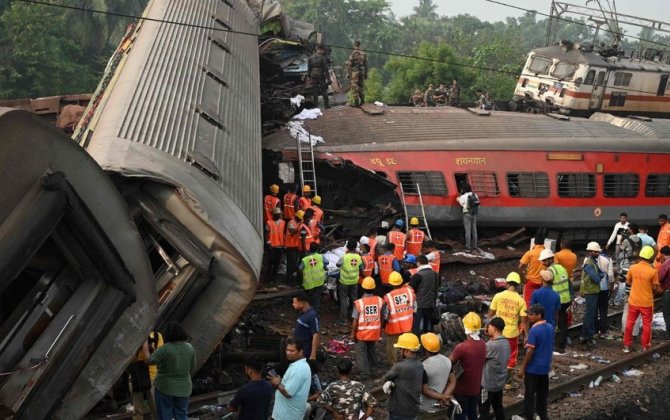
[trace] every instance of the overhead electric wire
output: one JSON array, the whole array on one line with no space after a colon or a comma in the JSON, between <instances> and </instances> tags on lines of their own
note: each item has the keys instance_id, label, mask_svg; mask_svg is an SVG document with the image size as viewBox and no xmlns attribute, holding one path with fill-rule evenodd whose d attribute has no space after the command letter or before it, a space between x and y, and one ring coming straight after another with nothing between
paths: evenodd
<instances>
[{"instance_id":1,"label":"overhead electric wire","mask_svg":"<svg viewBox=\"0 0 670 420\"><path fill-rule=\"evenodd\" d=\"M241 35L252 36L257 38L261 38L260 34L235 30L227 28L221 28L168 20L152 18L141 16L86 8L46 2L37 0L14 0L24 3L67 9L126 18L187 27L199 29L203 29ZM430 62L440 64L445 64L508 75L516 77L521 77L528 76L537 77L536 74L519 73L505 70L485 67L457 62L441 60L428 57L424 57L401 53L369 49L360 49L368 53ZM617 86L617 91L623 91L637 93L655 94L656 92L631 89L627 89L623 87ZM518 9L533 12L537 11L522 8L517 6L507 4L493 0L485 0L485 1L511 7ZM331 48L347 50L353 50L353 47L328 44ZM543 78L560 82L564 80L548 75L542 75ZM289 41L297 41L294 39L272 36L271 38L283 39ZM577 21L566 20L572 23L581 23Z\"/></svg>"},{"instance_id":2,"label":"overhead electric wire","mask_svg":"<svg viewBox=\"0 0 670 420\"><path fill-rule=\"evenodd\" d=\"M555 16L537 11L538 10L524 8L516 5L506 3L496 0L483 0L486 2L503 6L526 12L531 12L543 16L578 25L587 27L596 30L600 28L582 21ZM617 33L611 30L603 28L602 31L607 32L615 36L622 36L650 43L661 46L670 48L670 44L665 44L660 42L631 35Z\"/></svg>"}]
</instances>

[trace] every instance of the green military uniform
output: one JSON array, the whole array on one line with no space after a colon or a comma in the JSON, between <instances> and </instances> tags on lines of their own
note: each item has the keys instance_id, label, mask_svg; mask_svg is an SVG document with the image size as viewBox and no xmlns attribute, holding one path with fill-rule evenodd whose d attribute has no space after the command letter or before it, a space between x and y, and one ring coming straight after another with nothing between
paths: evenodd
<instances>
[{"instance_id":1,"label":"green military uniform","mask_svg":"<svg viewBox=\"0 0 670 420\"><path fill-rule=\"evenodd\" d=\"M325 108L330 108L328 95L327 91L328 87L327 81L328 77L328 60L322 50L318 51L308 59L308 75L313 86L313 100L315 104L318 104L318 98L320 94L323 98Z\"/></svg>"},{"instance_id":2,"label":"green military uniform","mask_svg":"<svg viewBox=\"0 0 670 420\"><path fill-rule=\"evenodd\" d=\"M367 77L367 61L366 54L357 45L352 52L347 62L347 73L350 80L350 93L351 101L350 105L359 106L364 103L364 82Z\"/></svg>"}]
</instances>

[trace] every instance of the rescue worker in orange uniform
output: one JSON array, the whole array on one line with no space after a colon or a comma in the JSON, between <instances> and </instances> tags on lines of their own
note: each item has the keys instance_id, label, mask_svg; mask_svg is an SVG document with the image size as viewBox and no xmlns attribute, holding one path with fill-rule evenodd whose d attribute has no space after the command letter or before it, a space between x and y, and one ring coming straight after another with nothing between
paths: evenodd
<instances>
[{"instance_id":1,"label":"rescue worker in orange uniform","mask_svg":"<svg viewBox=\"0 0 670 420\"><path fill-rule=\"evenodd\" d=\"M406 243L406 235L402 232L402 228L405 223L399 218L394 224L391 231L388 232L387 239L387 243L391 243L395 245L394 256L399 260L403 260Z\"/></svg>"},{"instance_id":2,"label":"rescue worker in orange uniform","mask_svg":"<svg viewBox=\"0 0 670 420\"><path fill-rule=\"evenodd\" d=\"M300 259L305 256L307 252L311 249L311 244L315 242L312 233L312 231L309 225L310 221L308 217L308 213L301 210L296 211L296 218L301 213L301 222L298 227L299 237L300 238L299 243L298 250L300 255L299 257ZM309 215L311 216L311 212Z\"/></svg>"},{"instance_id":3,"label":"rescue worker in orange uniform","mask_svg":"<svg viewBox=\"0 0 670 420\"><path fill-rule=\"evenodd\" d=\"M436 247L434 241L430 240L425 242L423 252L426 256L432 269L439 274L441 266L441 253Z\"/></svg>"},{"instance_id":4,"label":"rescue worker in orange uniform","mask_svg":"<svg viewBox=\"0 0 670 420\"><path fill-rule=\"evenodd\" d=\"M361 285L364 292L362 297L354 302L354 308L351 316L353 320L352 327L351 340L355 342L355 353L356 363L360 372L364 375L371 375L371 368L379 364L376 354L375 347L375 343L381 338L382 324L382 310L384 302L382 298L373 294L376 287L374 279L370 277L365 277Z\"/></svg>"},{"instance_id":5,"label":"rescue worker in orange uniform","mask_svg":"<svg viewBox=\"0 0 670 420\"><path fill-rule=\"evenodd\" d=\"M285 240L286 222L281 218L282 212L279 207L272 208L273 216L272 220L266 222L265 230L266 234L266 239L267 251L269 256L266 273L266 275L271 281L276 276L280 263L285 244Z\"/></svg>"},{"instance_id":6,"label":"rescue worker in orange uniform","mask_svg":"<svg viewBox=\"0 0 670 420\"><path fill-rule=\"evenodd\" d=\"M392 366L397 362L397 354L393 344L397 343L399 335L412 331L413 321L417 306L415 293L408 284L404 284L402 277L399 272L393 271L389 276L389 283L395 288L384 296L383 319L384 329L386 336L385 340L387 363Z\"/></svg>"},{"instance_id":7,"label":"rescue worker in orange uniform","mask_svg":"<svg viewBox=\"0 0 670 420\"><path fill-rule=\"evenodd\" d=\"M323 209L321 207L322 200L320 196L316 195L311 199L311 208L312 208L314 212L314 216L315 220L319 223L323 223L324 218L323 220L324 213Z\"/></svg>"},{"instance_id":8,"label":"rescue worker in orange uniform","mask_svg":"<svg viewBox=\"0 0 670 420\"><path fill-rule=\"evenodd\" d=\"M525 268L525 283L523 291L523 298L526 304L526 307L529 308L532 294L534 291L542 287L542 279L540 273L544 268L543 264L539 259L540 254L544 248L544 235L536 234L534 240L534 244L533 248L525 253L522 257L519 264L518 269L519 272L523 272Z\"/></svg>"},{"instance_id":9,"label":"rescue worker in orange uniform","mask_svg":"<svg viewBox=\"0 0 670 420\"><path fill-rule=\"evenodd\" d=\"M298 208L303 211L307 210L307 208L311 207L312 203L311 197L312 195L311 187L308 185L304 185L302 189L302 195L298 200Z\"/></svg>"},{"instance_id":10,"label":"rescue worker in orange uniform","mask_svg":"<svg viewBox=\"0 0 670 420\"><path fill-rule=\"evenodd\" d=\"M298 261L300 258L300 250L304 249L301 238L301 227L304 226L302 222L304 215L304 211L296 211L293 218L286 223L285 243L286 261L287 270L286 275L287 281L297 280L297 273Z\"/></svg>"},{"instance_id":11,"label":"rescue worker in orange uniform","mask_svg":"<svg viewBox=\"0 0 670 420\"><path fill-rule=\"evenodd\" d=\"M363 261L363 273L359 284L362 284L362 280L366 277L374 277L377 273L376 263L373 257L370 253L370 245L366 244L360 244L359 248L361 252L361 257Z\"/></svg>"},{"instance_id":12,"label":"rescue worker in orange uniform","mask_svg":"<svg viewBox=\"0 0 670 420\"><path fill-rule=\"evenodd\" d=\"M304 223L309 227L314 243L320 244L322 234L324 227L318 220L316 215L314 212L314 207L309 207L305 212L304 219Z\"/></svg>"},{"instance_id":13,"label":"rescue worker in orange uniform","mask_svg":"<svg viewBox=\"0 0 670 420\"><path fill-rule=\"evenodd\" d=\"M378 293L380 296L390 291L391 287L389 280L389 276L393 271L400 273L401 267L393 252L395 245L390 243L387 243L384 248L385 252L377 258L377 267L378 267L380 283L378 289Z\"/></svg>"},{"instance_id":14,"label":"rescue worker in orange uniform","mask_svg":"<svg viewBox=\"0 0 670 420\"><path fill-rule=\"evenodd\" d=\"M264 197L264 219L266 222L273 219L273 208L280 208L281 200L277 196L279 192L279 186L276 184L272 184L269 189L270 193Z\"/></svg>"},{"instance_id":15,"label":"rescue worker in orange uniform","mask_svg":"<svg viewBox=\"0 0 670 420\"><path fill-rule=\"evenodd\" d=\"M294 183L289 186L289 191L284 194L282 202L283 202L283 217L286 222L293 220L296 211L298 210L297 205L298 197L296 193L297 185Z\"/></svg>"},{"instance_id":16,"label":"rescue worker in orange uniform","mask_svg":"<svg viewBox=\"0 0 670 420\"><path fill-rule=\"evenodd\" d=\"M406 250L407 254L411 254L417 257L421 252L425 238L425 233L419 229L419 221L417 217L411 217L409 224L410 228L406 236Z\"/></svg>"}]
</instances>

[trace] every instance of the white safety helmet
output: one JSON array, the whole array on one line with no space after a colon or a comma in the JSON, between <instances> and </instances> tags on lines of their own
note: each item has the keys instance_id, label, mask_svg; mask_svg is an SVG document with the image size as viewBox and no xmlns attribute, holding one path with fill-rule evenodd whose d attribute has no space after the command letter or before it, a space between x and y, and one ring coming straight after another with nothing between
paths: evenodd
<instances>
[{"instance_id":1,"label":"white safety helmet","mask_svg":"<svg viewBox=\"0 0 670 420\"><path fill-rule=\"evenodd\" d=\"M589 242L587 245L586 250L589 251L600 252L602 251L600 246L597 242L593 241L595 242Z\"/></svg>"},{"instance_id":2,"label":"white safety helmet","mask_svg":"<svg viewBox=\"0 0 670 420\"><path fill-rule=\"evenodd\" d=\"M549 258L553 258L554 257L554 253L549 249L543 249L540 254L538 259L539 261L543 261Z\"/></svg>"}]
</instances>

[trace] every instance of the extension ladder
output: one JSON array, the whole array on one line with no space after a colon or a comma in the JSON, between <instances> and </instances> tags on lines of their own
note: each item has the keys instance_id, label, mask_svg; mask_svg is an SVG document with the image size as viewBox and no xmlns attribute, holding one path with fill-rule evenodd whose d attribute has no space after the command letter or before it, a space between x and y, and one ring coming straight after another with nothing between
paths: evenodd
<instances>
[{"instance_id":1,"label":"extension ladder","mask_svg":"<svg viewBox=\"0 0 670 420\"><path fill-rule=\"evenodd\" d=\"M432 238L426 217L420 186L417 182L416 187L416 191L418 198L420 204L407 204L405 198L406 194L402 182L400 182L400 193L405 215L405 226L409 227L409 221L412 217L416 217L419 221L419 229L425 230L427 237L432 240Z\"/></svg>"},{"instance_id":2,"label":"extension ladder","mask_svg":"<svg viewBox=\"0 0 670 420\"><path fill-rule=\"evenodd\" d=\"M309 135L309 145L305 144L298 139L297 140L297 145L298 159L301 183L301 188L308 184L313 192L313 196L318 195L317 188L316 176L313 145L311 135Z\"/></svg>"}]
</instances>

